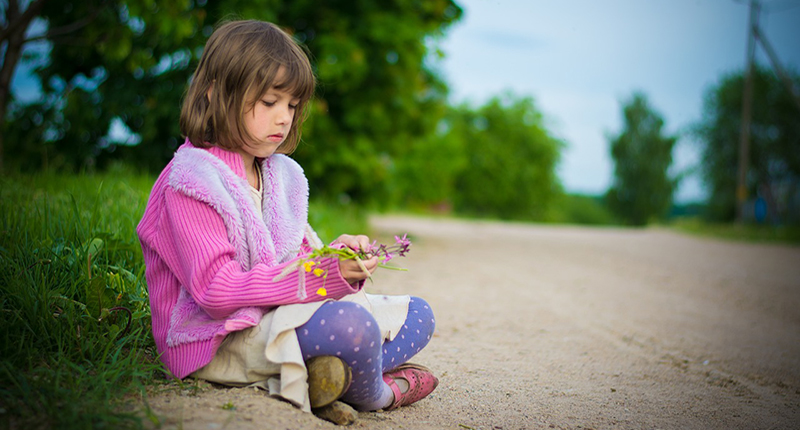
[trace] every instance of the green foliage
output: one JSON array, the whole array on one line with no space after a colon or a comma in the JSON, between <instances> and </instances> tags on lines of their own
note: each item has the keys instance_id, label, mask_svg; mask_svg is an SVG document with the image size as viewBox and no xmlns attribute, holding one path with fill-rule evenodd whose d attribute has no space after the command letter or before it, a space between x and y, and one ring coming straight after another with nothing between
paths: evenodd
<instances>
[{"instance_id":1,"label":"green foliage","mask_svg":"<svg viewBox=\"0 0 800 430\"><path fill-rule=\"evenodd\" d=\"M461 11L452 0L374 1L338 2L251 0L153 2L146 0L48 2L41 15L52 28L91 17L88 24L64 38L50 38L53 45L47 65L35 71L45 85L45 99L30 106L13 105L6 155L14 154L13 163L26 169L47 168L69 169L104 166L109 159L123 159L156 172L164 166L179 143L178 118L182 93L213 25L224 18L259 19L275 22L307 46L320 84L310 121L305 125L305 142L295 154L306 170L313 190L335 198L344 193L359 201L381 200L386 194L388 171L394 160L405 157L410 143L431 133L444 112L446 87L428 67L433 59L428 49L445 28L460 17ZM142 140L137 146L121 145L109 141L107 135L113 118L118 118Z\"/></svg>"},{"instance_id":2,"label":"green foliage","mask_svg":"<svg viewBox=\"0 0 800 430\"><path fill-rule=\"evenodd\" d=\"M277 22L307 47L320 83L304 133L304 139L294 156L303 166L310 182L312 195L331 201L420 206L443 205L467 214L512 219L546 220L561 189L554 172L562 144L550 136L531 100L504 95L475 110L465 106L450 108L446 102L447 87L434 72L437 37L461 16L461 9L451 0L326 2L273 0L201 2L182 1L165 4L144 0L49 4L40 14L53 28L90 16L88 24L71 34L70 42L52 37L53 49L45 66L35 71L45 84L45 99L28 106L15 105L5 146L13 164L24 170L105 168L116 159L156 172L164 166L179 143L178 118L181 94L214 24L225 18L262 19ZM141 139L135 146L108 141L109 126L117 118Z\"/></svg>"},{"instance_id":3,"label":"green foliage","mask_svg":"<svg viewBox=\"0 0 800 430\"><path fill-rule=\"evenodd\" d=\"M329 243L342 234L366 234L368 231L368 223L366 211L355 205L351 204L347 201L330 201L319 199L314 199L309 202L309 223L315 230L324 243Z\"/></svg>"},{"instance_id":4,"label":"green foliage","mask_svg":"<svg viewBox=\"0 0 800 430\"><path fill-rule=\"evenodd\" d=\"M107 175L100 177L71 177L45 173L35 176L14 176L0 180L0 322L4 329L0 338L0 406L5 410L3 419L13 421L17 428L98 428L104 426L137 428L138 418L119 409L125 397L140 390L160 370L150 332L150 316L141 253L134 231L152 181L142 177Z\"/></svg>"},{"instance_id":5,"label":"green foliage","mask_svg":"<svg viewBox=\"0 0 800 430\"><path fill-rule=\"evenodd\" d=\"M79 21L85 24L71 32L68 39L49 37L54 47L36 73L44 81L45 98L29 106L13 105L6 142L6 155L23 171L42 169L90 171L110 166L116 159L156 173L164 166L179 143L178 118L181 95L213 26L222 19L262 19L278 23L306 46L320 82L304 132L304 140L295 154L310 180L311 194L329 202L354 202L376 206L444 207L471 215L533 220L553 220L554 204L562 191L554 172L563 144L549 135L531 99L503 95L478 108L446 106L447 87L433 71L438 54L436 42L446 28L459 19L462 10L451 0L325 2L265 0L181 1L164 4L147 0L86 1L50 3L40 14L52 28ZM116 118L141 139L135 146L108 141L109 126ZM357 225L364 220L350 214Z\"/></svg>"},{"instance_id":6,"label":"green foliage","mask_svg":"<svg viewBox=\"0 0 800 430\"><path fill-rule=\"evenodd\" d=\"M408 142L408 152L404 157L396 159L390 167L391 176L388 191L392 201L406 208L412 207L425 208L436 207L450 209L460 193L456 185L457 178L465 170L467 161L464 137L460 124L463 120L461 109L450 109L436 132Z\"/></svg>"},{"instance_id":7,"label":"green foliage","mask_svg":"<svg viewBox=\"0 0 800 430\"><path fill-rule=\"evenodd\" d=\"M320 3L307 1L292 2L280 16L282 22L293 24L297 38L304 41L310 50L320 81L319 91L304 133L304 144L299 147L295 156L304 167L314 190L330 196L345 194L357 201L387 202L391 186L389 179L393 165L406 157L414 143L433 133L440 118L444 114L446 87L428 67L430 62L428 43L460 16L461 10L450 0L416 0L410 1Z\"/></svg>"},{"instance_id":8,"label":"green foliage","mask_svg":"<svg viewBox=\"0 0 800 430\"><path fill-rule=\"evenodd\" d=\"M671 205L673 192L677 184L675 179L669 177L668 170L672 162L672 151L677 138L662 136L663 119L649 106L646 96L636 92L623 108L624 126L619 135L609 138L610 150L615 164L614 181L607 195L609 207L618 217L628 224L642 226L655 219L660 219L665 216Z\"/></svg>"},{"instance_id":9,"label":"green foliage","mask_svg":"<svg viewBox=\"0 0 800 430\"><path fill-rule=\"evenodd\" d=\"M41 100L25 107L12 102L11 121L7 126L5 157L22 169L52 168L70 170L104 166L109 158L129 157L138 165L156 169L161 168L176 146L178 134L177 119L180 98L191 71L189 66L194 54L193 48L201 42L207 13L188 0L170 2L107 0L46 2L39 16L40 22L46 22L49 29L70 29L45 38L52 45L34 72L42 83L44 95ZM118 118L141 138L134 154L122 148L116 152L117 144L108 140L108 133L113 119Z\"/></svg>"},{"instance_id":10,"label":"green foliage","mask_svg":"<svg viewBox=\"0 0 800 430\"><path fill-rule=\"evenodd\" d=\"M449 108L436 132L411 143L407 157L396 160L391 167L390 193L394 202L405 210L420 211L424 213L456 213L461 215L576 224L610 224L616 222L601 198L564 194L554 171L564 144L551 136L545 127L542 115L536 108L532 99L506 94L476 108L466 105Z\"/></svg>"},{"instance_id":11,"label":"green foliage","mask_svg":"<svg viewBox=\"0 0 800 430\"><path fill-rule=\"evenodd\" d=\"M800 175L800 111L791 95L776 75L760 67L754 68L751 131L749 149L749 169L746 186L749 196L758 195L773 202L772 209L785 220L800 224L800 212L796 195ZM726 222L734 220L736 212L736 192L738 171L744 77L742 71L723 76L718 84L708 90L705 97L703 119L695 129L702 148L702 168L703 178L709 189L708 219L718 222ZM794 74L795 87L800 86L800 77Z\"/></svg>"},{"instance_id":12,"label":"green foliage","mask_svg":"<svg viewBox=\"0 0 800 430\"><path fill-rule=\"evenodd\" d=\"M520 98L508 94L492 99L475 111L464 105L455 109L448 118L449 138L458 140L462 154L455 154L455 166L460 168L455 176L453 202L456 210L465 214L522 220L547 220L550 216L549 212L555 200L562 192L555 170L563 143L549 134L545 127L542 117L529 97Z\"/></svg>"},{"instance_id":13,"label":"green foliage","mask_svg":"<svg viewBox=\"0 0 800 430\"><path fill-rule=\"evenodd\" d=\"M552 216L548 221L556 223L588 225L609 225L616 224L617 220L605 204L605 199L602 197L573 194L564 194L557 199L553 205Z\"/></svg>"}]
</instances>

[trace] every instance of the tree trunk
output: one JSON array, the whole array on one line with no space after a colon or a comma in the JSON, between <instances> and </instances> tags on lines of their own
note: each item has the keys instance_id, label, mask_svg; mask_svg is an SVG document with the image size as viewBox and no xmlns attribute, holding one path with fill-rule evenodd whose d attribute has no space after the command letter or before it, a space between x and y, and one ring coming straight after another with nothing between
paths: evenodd
<instances>
[{"instance_id":1,"label":"tree trunk","mask_svg":"<svg viewBox=\"0 0 800 430\"><path fill-rule=\"evenodd\" d=\"M24 39L24 33L15 33L9 37L6 50L3 61L3 67L0 71L0 121L2 121L2 128L5 128L7 109L8 104L10 100L10 82L17 64L20 58ZM0 172L3 172L4 148L3 137L6 133L0 133Z\"/></svg>"},{"instance_id":2,"label":"tree trunk","mask_svg":"<svg viewBox=\"0 0 800 430\"><path fill-rule=\"evenodd\" d=\"M30 4L24 12L20 13L18 1L10 0L6 10L6 26L1 33L0 43L6 42L6 48L0 73L0 131L5 128L7 110L10 99L11 82L14 72L22 54L22 50L25 43L25 34L33 18L39 14L45 0L38 0ZM0 133L0 173L4 170L4 133Z\"/></svg>"}]
</instances>

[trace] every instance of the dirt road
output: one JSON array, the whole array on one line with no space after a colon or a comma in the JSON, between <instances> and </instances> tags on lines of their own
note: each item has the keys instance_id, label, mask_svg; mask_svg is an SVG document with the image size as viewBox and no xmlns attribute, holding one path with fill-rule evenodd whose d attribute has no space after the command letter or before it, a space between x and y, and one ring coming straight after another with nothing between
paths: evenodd
<instances>
[{"instance_id":1,"label":"dirt road","mask_svg":"<svg viewBox=\"0 0 800 430\"><path fill-rule=\"evenodd\" d=\"M413 406L388 413L362 413L352 428L403 429L781 429L800 428L800 247L738 243L692 237L658 229L628 230L473 222L402 217L381 217L373 219L374 230L383 236L408 232L415 243L408 258L398 261L408 272L379 271L370 292L419 295L431 302L437 316L437 335L416 360L440 373L441 385L431 397ZM165 428L206 429L337 428L251 389L223 389L203 384L199 390L170 390L150 400Z\"/></svg>"}]
</instances>

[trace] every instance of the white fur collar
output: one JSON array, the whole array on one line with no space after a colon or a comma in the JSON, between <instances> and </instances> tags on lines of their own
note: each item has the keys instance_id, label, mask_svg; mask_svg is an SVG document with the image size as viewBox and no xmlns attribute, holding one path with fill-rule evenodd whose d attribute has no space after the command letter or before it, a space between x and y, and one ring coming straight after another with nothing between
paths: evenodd
<instances>
[{"instance_id":1,"label":"white fur collar","mask_svg":"<svg viewBox=\"0 0 800 430\"><path fill-rule=\"evenodd\" d=\"M275 154L262 161L264 199L262 203L262 213L257 213L250 197L247 181L234 172L229 165L206 150L192 147L181 147L175 155L169 181L170 186L178 192L208 204L220 214L226 226L229 239L236 249L236 258L246 271L258 263L274 265L287 261L295 256L300 247L307 228L308 206L308 184L301 167L293 160L285 155Z\"/></svg>"}]
</instances>

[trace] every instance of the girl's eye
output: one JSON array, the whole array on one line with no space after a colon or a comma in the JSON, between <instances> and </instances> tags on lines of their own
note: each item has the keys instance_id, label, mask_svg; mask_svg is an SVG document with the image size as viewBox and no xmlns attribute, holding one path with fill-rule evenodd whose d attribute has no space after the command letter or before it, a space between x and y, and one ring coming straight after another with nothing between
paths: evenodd
<instances>
[{"instance_id":1,"label":"girl's eye","mask_svg":"<svg viewBox=\"0 0 800 430\"><path fill-rule=\"evenodd\" d=\"M275 102L271 102L264 100L262 100L262 104L263 102L265 106L270 107L274 106Z\"/></svg>"},{"instance_id":2,"label":"girl's eye","mask_svg":"<svg viewBox=\"0 0 800 430\"><path fill-rule=\"evenodd\" d=\"M297 109L298 105L299 104L291 104L290 103L289 108L293 110Z\"/></svg>"}]
</instances>

